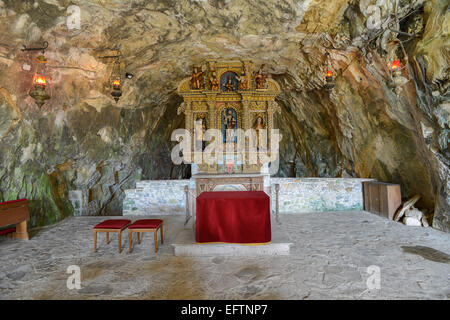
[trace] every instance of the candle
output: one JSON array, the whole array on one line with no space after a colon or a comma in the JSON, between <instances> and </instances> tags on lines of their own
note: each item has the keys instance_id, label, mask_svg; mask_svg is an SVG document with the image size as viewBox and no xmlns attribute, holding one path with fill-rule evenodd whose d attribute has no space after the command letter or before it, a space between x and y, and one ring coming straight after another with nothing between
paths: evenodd
<instances>
[{"instance_id":1,"label":"candle","mask_svg":"<svg viewBox=\"0 0 450 320\"><path fill-rule=\"evenodd\" d=\"M400 60L395 60L392 62L392 66L391 69L394 70L399 69L401 66Z\"/></svg>"}]
</instances>

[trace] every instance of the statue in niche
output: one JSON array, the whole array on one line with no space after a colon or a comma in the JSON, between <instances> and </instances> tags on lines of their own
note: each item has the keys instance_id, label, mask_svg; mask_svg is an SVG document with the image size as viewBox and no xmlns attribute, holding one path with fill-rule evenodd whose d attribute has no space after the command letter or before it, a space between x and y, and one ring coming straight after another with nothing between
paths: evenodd
<instances>
[{"instance_id":1,"label":"statue in niche","mask_svg":"<svg viewBox=\"0 0 450 320\"><path fill-rule=\"evenodd\" d=\"M266 75L262 73L262 69L264 65L260 67L260 68L255 76L255 81L257 90L258 89L265 89L266 77Z\"/></svg>"},{"instance_id":2,"label":"statue in niche","mask_svg":"<svg viewBox=\"0 0 450 320\"><path fill-rule=\"evenodd\" d=\"M225 143L229 142L230 143L235 143L236 141L235 132L237 128L237 119L236 111L232 108L226 108L222 113L222 130L223 142Z\"/></svg>"},{"instance_id":3,"label":"statue in niche","mask_svg":"<svg viewBox=\"0 0 450 320\"><path fill-rule=\"evenodd\" d=\"M195 129L194 133L195 135L195 146L196 150L204 150L206 146L206 141L204 141L205 133L207 129L205 116L201 115L196 118L196 119L194 127Z\"/></svg>"},{"instance_id":4,"label":"statue in niche","mask_svg":"<svg viewBox=\"0 0 450 320\"><path fill-rule=\"evenodd\" d=\"M259 115L258 115L252 128L254 130L253 134L255 135L253 140L254 142L254 146L258 151L264 147L263 143L261 142L264 142L260 140L264 135L266 127L265 128L263 117Z\"/></svg>"},{"instance_id":5,"label":"statue in niche","mask_svg":"<svg viewBox=\"0 0 450 320\"><path fill-rule=\"evenodd\" d=\"M244 69L240 77L238 77L239 83L239 90L247 90L248 88L248 79L246 74L245 69Z\"/></svg>"},{"instance_id":6,"label":"statue in niche","mask_svg":"<svg viewBox=\"0 0 450 320\"><path fill-rule=\"evenodd\" d=\"M211 76L210 79L210 86L211 90L215 91L219 90L220 87L219 82L216 75L215 71L213 71Z\"/></svg>"},{"instance_id":7,"label":"statue in niche","mask_svg":"<svg viewBox=\"0 0 450 320\"><path fill-rule=\"evenodd\" d=\"M232 71L227 71L220 76L220 85L221 91L228 92L238 91L238 85L239 84L236 73Z\"/></svg>"},{"instance_id":8,"label":"statue in niche","mask_svg":"<svg viewBox=\"0 0 450 320\"><path fill-rule=\"evenodd\" d=\"M196 66L195 66L193 70L193 72L191 76L191 85L192 89L202 89L203 85L203 76L204 72L201 70Z\"/></svg>"},{"instance_id":9,"label":"statue in niche","mask_svg":"<svg viewBox=\"0 0 450 320\"><path fill-rule=\"evenodd\" d=\"M232 84L232 80L231 76L228 77L228 81L225 85L226 90L227 92L231 92L234 91L235 88L233 82Z\"/></svg>"}]
</instances>

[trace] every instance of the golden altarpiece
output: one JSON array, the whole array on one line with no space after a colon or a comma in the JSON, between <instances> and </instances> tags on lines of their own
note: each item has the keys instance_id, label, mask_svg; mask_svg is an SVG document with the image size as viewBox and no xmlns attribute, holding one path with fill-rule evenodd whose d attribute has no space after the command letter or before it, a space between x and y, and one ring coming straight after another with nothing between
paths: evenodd
<instances>
[{"instance_id":1,"label":"golden altarpiece","mask_svg":"<svg viewBox=\"0 0 450 320\"><path fill-rule=\"evenodd\" d=\"M178 86L178 94L182 96L184 101L178 109L178 114L185 113L185 128L191 133L192 141L191 164L197 168L193 172L197 177L197 194L206 190L211 191L219 184L230 184L237 183L243 185L246 190L263 190L261 171L264 164L256 156L257 162L250 160L250 152L263 152L270 157L271 143L270 129L274 129L273 122L273 116L275 112L280 112L280 108L274 99L281 91L277 82L263 73L261 68L254 70L254 64L249 60L207 60L202 66L194 66L191 76L184 79ZM193 163L197 153L205 149L204 132L209 129L216 129L221 132L224 145L224 152L214 164L200 163ZM255 129L254 133L262 128L267 134L264 138L264 149L259 148L259 134L255 140L258 145L254 149L249 148L249 143L256 143L245 140L245 151L237 152L237 133L233 134L238 129ZM225 145L231 142L233 147L227 149Z\"/></svg>"}]
</instances>

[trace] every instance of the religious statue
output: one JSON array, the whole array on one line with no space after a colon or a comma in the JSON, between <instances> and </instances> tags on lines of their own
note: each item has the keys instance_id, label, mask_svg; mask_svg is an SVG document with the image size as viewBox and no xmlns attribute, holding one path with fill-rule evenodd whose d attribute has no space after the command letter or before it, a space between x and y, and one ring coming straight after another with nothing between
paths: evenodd
<instances>
[{"instance_id":1,"label":"religious statue","mask_svg":"<svg viewBox=\"0 0 450 320\"><path fill-rule=\"evenodd\" d=\"M232 84L232 80L231 76L228 77L228 81L225 85L226 91L229 92L234 91L235 89L233 82Z\"/></svg>"},{"instance_id":2,"label":"religious statue","mask_svg":"<svg viewBox=\"0 0 450 320\"><path fill-rule=\"evenodd\" d=\"M252 128L256 131L252 132L257 136L253 138L255 148L259 151L261 147L265 147L264 146L262 142L264 142L260 140L263 135L265 129L264 122L262 116L260 116L258 115L254 124Z\"/></svg>"},{"instance_id":3,"label":"religious statue","mask_svg":"<svg viewBox=\"0 0 450 320\"><path fill-rule=\"evenodd\" d=\"M258 89L265 89L266 75L265 76L262 72L262 68L261 66L258 72L255 76L255 81L257 90Z\"/></svg>"},{"instance_id":4,"label":"religious statue","mask_svg":"<svg viewBox=\"0 0 450 320\"><path fill-rule=\"evenodd\" d=\"M195 133L195 139L196 149L199 150L201 149L203 151L205 148L206 141L204 141L205 133L207 129L206 126L206 121L203 116L198 116L195 122L195 130L194 135Z\"/></svg>"},{"instance_id":5,"label":"religious statue","mask_svg":"<svg viewBox=\"0 0 450 320\"><path fill-rule=\"evenodd\" d=\"M210 86L211 90L215 90L213 91L219 90L219 82L216 75L215 70L214 72L213 70L212 75L210 78Z\"/></svg>"},{"instance_id":6,"label":"religious statue","mask_svg":"<svg viewBox=\"0 0 450 320\"><path fill-rule=\"evenodd\" d=\"M202 89L203 85L203 76L204 72L200 70L199 69L196 65L191 76L191 83L192 89Z\"/></svg>"},{"instance_id":7,"label":"religious statue","mask_svg":"<svg viewBox=\"0 0 450 320\"><path fill-rule=\"evenodd\" d=\"M248 88L248 80L247 76L245 72L245 70L244 69L240 77L238 77L239 83L239 90L247 90Z\"/></svg>"},{"instance_id":8,"label":"religious statue","mask_svg":"<svg viewBox=\"0 0 450 320\"><path fill-rule=\"evenodd\" d=\"M234 117L232 109L228 109L227 112L227 116L226 114L225 121L226 137L225 141L228 143L229 142L231 143L235 141L234 133L236 126L236 118Z\"/></svg>"}]
</instances>

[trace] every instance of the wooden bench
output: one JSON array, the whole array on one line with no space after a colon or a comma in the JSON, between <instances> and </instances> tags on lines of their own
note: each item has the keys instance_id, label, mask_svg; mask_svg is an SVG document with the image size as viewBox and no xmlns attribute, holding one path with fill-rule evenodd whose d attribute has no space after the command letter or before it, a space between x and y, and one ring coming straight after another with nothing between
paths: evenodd
<instances>
[{"instance_id":1,"label":"wooden bench","mask_svg":"<svg viewBox=\"0 0 450 320\"><path fill-rule=\"evenodd\" d=\"M16 200L4 202L0 202L0 228L11 225L15 225L15 231L11 230L11 228L4 230L4 234L11 232L12 237L18 239L28 240L29 236L27 230L27 222L30 218L29 213L27 202L27 199L19 199L21 200Z\"/></svg>"}]
</instances>

